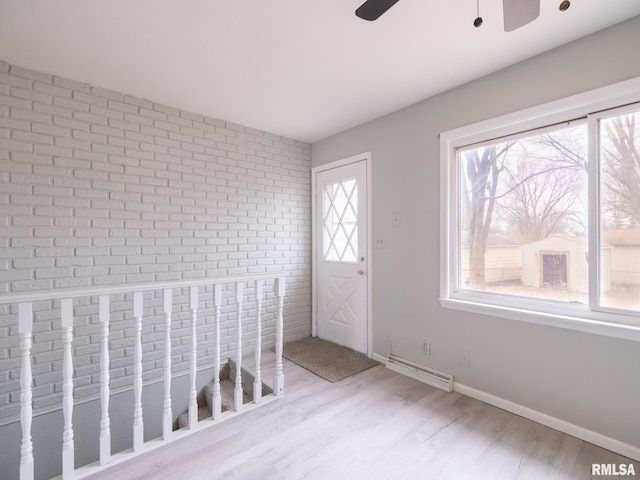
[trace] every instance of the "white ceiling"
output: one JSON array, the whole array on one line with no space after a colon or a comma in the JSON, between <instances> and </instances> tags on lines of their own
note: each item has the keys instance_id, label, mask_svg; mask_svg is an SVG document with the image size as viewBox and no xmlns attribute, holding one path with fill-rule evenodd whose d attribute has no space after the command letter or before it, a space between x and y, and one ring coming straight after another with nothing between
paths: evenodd
<instances>
[{"instance_id":1,"label":"white ceiling","mask_svg":"<svg viewBox=\"0 0 640 480\"><path fill-rule=\"evenodd\" d=\"M363 0L0 0L0 59L13 64L58 75L311 143L606 27L640 14L640 0L573 0L568 12L559 12L559 0L541 0L541 15L535 22L508 34L502 30L502 0L480 0L480 12L485 24L475 29L476 0L401 0L376 22L363 21L353 14Z\"/></svg>"}]
</instances>

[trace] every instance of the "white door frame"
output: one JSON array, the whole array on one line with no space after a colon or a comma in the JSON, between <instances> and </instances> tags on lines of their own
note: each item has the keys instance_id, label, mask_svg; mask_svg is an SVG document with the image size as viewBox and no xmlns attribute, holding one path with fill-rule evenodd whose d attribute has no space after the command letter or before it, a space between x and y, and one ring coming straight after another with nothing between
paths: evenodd
<instances>
[{"instance_id":1,"label":"white door frame","mask_svg":"<svg viewBox=\"0 0 640 480\"><path fill-rule=\"evenodd\" d=\"M372 254L373 250L372 229L372 156L370 151L312 168L312 283L312 336L317 336L318 324L317 295L317 234L316 223L317 217L316 210L317 206L316 195L317 174L324 171L362 161L366 161L367 193L366 203L367 207L367 213L366 217L367 223L366 265L367 277L367 355L371 358L373 351L372 324L372 292L373 270Z\"/></svg>"}]
</instances>

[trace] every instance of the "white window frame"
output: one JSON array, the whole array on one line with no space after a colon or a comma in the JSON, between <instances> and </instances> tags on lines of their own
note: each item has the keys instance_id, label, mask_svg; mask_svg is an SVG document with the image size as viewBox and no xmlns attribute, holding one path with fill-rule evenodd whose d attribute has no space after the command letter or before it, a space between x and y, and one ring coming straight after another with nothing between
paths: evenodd
<instances>
[{"instance_id":1,"label":"white window frame","mask_svg":"<svg viewBox=\"0 0 640 480\"><path fill-rule=\"evenodd\" d=\"M640 76L633 79L531 108L441 133L440 138L441 179L440 254L440 302L443 307L500 317L537 324L557 327L636 341L640 341L640 316L631 312L596 306L598 302L599 237L598 162L589 161L589 252L596 252L589 264L590 305L570 304L466 290L458 291L460 266L458 213L459 209L459 167L455 152L458 148L507 136L586 118L589 130L596 127L600 116L610 116L609 110L640 102ZM596 158L598 147L596 137L589 132L589 159Z\"/></svg>"}]
</instances>

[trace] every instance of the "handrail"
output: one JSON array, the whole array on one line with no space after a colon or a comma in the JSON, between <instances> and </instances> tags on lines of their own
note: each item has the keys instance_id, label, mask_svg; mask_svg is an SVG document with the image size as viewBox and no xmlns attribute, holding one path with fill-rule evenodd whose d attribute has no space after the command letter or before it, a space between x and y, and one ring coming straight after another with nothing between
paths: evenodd
<instances>
[{"instance_id":1,"label":"handrail","mask_svg":"<svg viewBox=\"0 0 640 480\"><path fill-rule=\"evenodd\" d=\"M0 295L0 305L14 303L54 300L84 296L90 296L109 295L166 289L181 288L196 286L206 286L239 282L248 282L258 280L272 280L283 276L283 274L263 274L217 277L207 277L198 279L158 282L147 282L133 283L121 286L91 286L79 288L63 288L29 292L19 292Z\"/></svg>"}]
</instances>

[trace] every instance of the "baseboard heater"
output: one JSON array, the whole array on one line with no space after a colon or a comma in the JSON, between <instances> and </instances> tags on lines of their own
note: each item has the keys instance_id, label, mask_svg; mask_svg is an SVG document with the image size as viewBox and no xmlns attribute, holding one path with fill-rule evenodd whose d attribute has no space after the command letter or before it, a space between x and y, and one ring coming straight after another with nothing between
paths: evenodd
<instances>
[{"instance_id":1,"label":"baseboard heater","mask_svg":"<svg viewBox=\"0 0 640 480\"><path fill-rule=\"evenodd\" d=\"M389 369L445 391L450 392L453 390L453 376L449 374L425 367L389 353L385 366Z\"/></svg>"}]
</instances>

